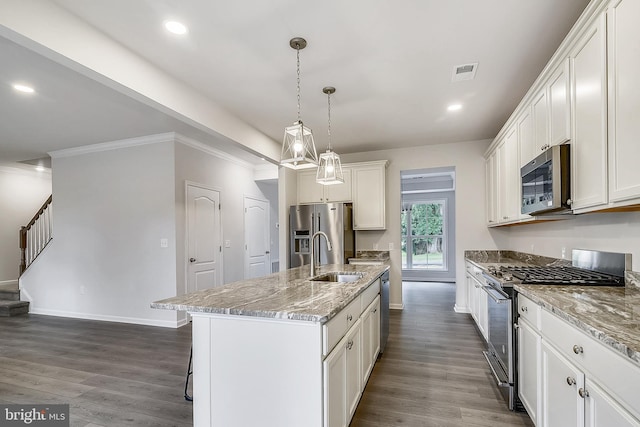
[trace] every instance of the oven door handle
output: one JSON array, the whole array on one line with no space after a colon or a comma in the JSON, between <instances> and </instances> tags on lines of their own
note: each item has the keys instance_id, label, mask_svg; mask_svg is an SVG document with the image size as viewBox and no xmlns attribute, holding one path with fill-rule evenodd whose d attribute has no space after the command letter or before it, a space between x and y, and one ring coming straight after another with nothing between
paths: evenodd
<instances>
[{"instance_id":1,"label":"oven door handle","mask_svg":"<svg viewBox=\"0 0 640 427\"><path fill-rule=\"evenodd\" d=\"M495 303L500 304L506 303L510 302L511 299L507 296L504 295L500 292L491 286L487 285L482 287L482 288L492 299Z\"/></svg>"}]
</instances>

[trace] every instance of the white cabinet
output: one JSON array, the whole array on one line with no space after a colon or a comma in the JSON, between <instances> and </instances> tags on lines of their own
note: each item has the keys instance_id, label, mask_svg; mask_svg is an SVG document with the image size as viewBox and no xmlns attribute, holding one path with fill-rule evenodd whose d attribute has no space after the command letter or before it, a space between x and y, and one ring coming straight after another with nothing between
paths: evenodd
<instances>
[{"instance_id":1,"label":"white cabinet","mask_svg":"<svg viewBox=\"0 0 640 427\"><path fill-rule=\"evenodd\" d=\"M532 108L528 106L517 120L519 148L519 166L522 167L531 161L539 152L534 145L533 130L533 123Z\"/></svg>"},{"instance_id":2,"label":"white cabinet","mask_svg":"<svg viewBox=\"0 0 640 427\"><path fill-rule=\"evenodd\" d=\"M486 160L485 164L486 206L486 211L487 225L492 226L497 225L498 221L497 217L498 213L498 187L497 182L498 168L497 151L494 151Z\"/></svg>"},{"instance_id":3,"label":"white cabinet","mask_svg":"<svg viewBox=\"0 0 640 427\"><path fill-rule=\"evenodd\" d=\"M607 201L607 136L606 57L605 14L600 14L585 31L569 55L571 66L571 79L573 140L571 146L572 178L572 209L580 211L606 205Z\"/></svg>"},{"instance_id":4,"label":"white cabinet","mask_svg":"<svg viewBox=\"0 0 640 427\"><path fill-rule=\"evenodd\" d=\"M518 347L518 394L522 403L534 424L539 425L538 421L539 417L541 400L538 396L540 388L540 369L541 337L535 327L521 317L518 321L517 337ZM531 303L525 303L525 305L518 304L521 307L525 307L530 310L535 309L535 305Z\"/></svg>"},{"instance_id":5,"label":"white cabinet","mask_svg":"<svg viewBox=\"0 0 640 427\"><path fill-rule=\"evenodd\" d=\"M542 425L548 427L574 427L582 426L584 422L584 400L579 397L578 390L584 390L584 374L562 356L547 342L543 340L542 345Z\"/></svg>"},{"instance_id":6,"label":"white cabinet","mask_svg":"<svg viewBox=\"0 0 640 427\"><path fill-rule=\"evenodd\" d=\"M631 202L640 203L640 169L637 162L640 157L640 144L638 140L640 133L640 122L638 115L640 108L640 81L637 76L640 68L640 29L637 18L640 14L640 2L633 0L614 0L607 11L608 51L608 95L609 99L608 120L609 131L608 135L609 171L609 200L614 205L623 205Z\"/></svg>"},{"instance_id":7,"label":"white cabinet","mask_svg":"<svg viewBox=\"0 0 640 427\"><path fill-rule=\"evenodd\" d=\"M549 110L549 125L550 139L549 143L551 146L561 144L571 139L570 124L570 94L568 82L569 80L569 61L567 58L552 75L548 84Z\"/></svg>"},{"instance_id":8,"label":"white cabinet","mask_svg":"<svg viewBox=\"0 0 640 427\"><path fill-rule=\"evenodd\" d=\"M550 427L590 427L629 426L640 427L640 398L637 394L637 385L640 381L640 368L582 331L519 294L518 299L518 394L534 423L539 426Z\"/></svg>"},{"instance_id":9,"label":"white cabinet","mask_svg":"<svg viewBox=\"0 0 640 427\"><path fill-rule=\"evenodd\" d=\"M533 100L532 104L533 130L534 146L535 150L534 157L549 146L549 125L547 92L546 88L542 88L535 98Z\"/></svg>"},{"instance_id":10,"label":"white cabinet","mask_svg":"<svg viewBox=\"0 0 640 427\"><path fill-rule=\"evenodd\" d=\"M386 161L351 164L353 184L354 220L353 226L355 230L384 230L386 227L385 204L386 200L385 193Z\"/></svg>"},{"instance_id":11,"label":"white cabinet","mask_svg":"<svg viewBox=\"0 0 640 427\"><path fill-rule=\"evenodd\" d=\"M345 427L349 425L358 404L367 380L374 366L380 347L380 279L374 282L355 300L328 322L323 330L323 348L331 349L323 363L324 413L325 427ZM336 333L343 335L333 349L331 343L335 341L335 337L329 336ZM344 329L344 325L348 325L348 330Z\"/></svg>"},{"instance_id":12,"label":"white cabinet","mask_svg":"<svg viewBox=\"0 0 640 427\"><path fill-rule=\"evenodd\" d=\"M497 223L501 223L512 222L518 220L520 215L520 205L519 201L520 187L520 172L518 166L519 162L518 155L518 138L517 127L515 125L507 131L503 140L499 145L497 149L498 169L497 167L498 207Z\"/></svg>"},{"instance_id":13,"label":"white cabinet","mask_svg":"<svg viewBox=\"0 0 640 427\"><path fill-rule=\"evenodd\" d=\"M361 375L363 388L365 386L372 371L380 349L380 297L378 296L365 311L362 316L362 371Z\"/></svg>"},{"instance_id":14,"label":"white cabinet","mask_svg":"<svg viewBox=\"0 0 640 427\"><path fill-rule=\"evenodd\" d=\"M468 304L470 312L481 334L486 341L488 337L488 306L487 293L482 289L483 285L483 280L481 274L481 270L467 263L467 271L466 275L467 285Z\"/></svg>"},{"instance_id":15,"label":"white cabinet","mask_svg":"<svg viewBox=\"0 0 640 427\"><path fill-rule=\"evenodd\" d=\"M316 203L341 202L347 202L352 200L352 185L351 168L343 166L344 184L326 185L316 183L316 169L302 170L297 173L297 199L299 204Z\"/></svg>"}]
</instances>

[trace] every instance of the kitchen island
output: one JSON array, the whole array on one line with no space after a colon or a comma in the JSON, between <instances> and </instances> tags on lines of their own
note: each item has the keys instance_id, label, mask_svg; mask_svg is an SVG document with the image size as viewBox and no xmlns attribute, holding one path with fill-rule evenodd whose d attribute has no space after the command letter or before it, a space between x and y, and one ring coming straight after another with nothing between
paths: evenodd
<instances>
[{"instance_id":1,"label":"kitchen island","mask_svg":"<svg viewBox=\"0 0 640 427\"><path fill-rule=\"evenodd\" d=\"M188 311L193 318L194 426L319 426L348 425L372 367L379 348L379 279L389 266L354 266L338 264L318 267L315 278L331 272L360 273L360 277L351 276L351 282L318 281L310 280L308 265L259 278L237 282L151 303L152 308Z\"/></svg>"}]
</instances>

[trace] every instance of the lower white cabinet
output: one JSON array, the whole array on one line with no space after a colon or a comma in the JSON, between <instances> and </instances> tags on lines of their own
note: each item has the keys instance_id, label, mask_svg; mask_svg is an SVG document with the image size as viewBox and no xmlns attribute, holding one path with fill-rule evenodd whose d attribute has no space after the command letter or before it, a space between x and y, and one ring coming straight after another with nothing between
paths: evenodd
<instances>
[{"instance_id":1,"label":"lower white cabinet","mask_svg":"<svg viewBox=\"0 0 640 427\"><path fill-rule=\"evenodd\" d=\"M537 320L529 314L521 313L518 322L518 394L533 422L539 427L640 427L640 399L637 394L637 384L640 377L640 368L567 322L545 310L539 310ZM522 295L518 295L518 308L525 304L531 307L538 306Z\"/></svg>"},{"instance_id":2,"label":"lower white cabinet","mask_svg":"<svg viewBox=\"0 0 640 427\"><path fill-rule=\"evenodd\" d=\"M377 358L380 348L380 297L374 291L379 291L380 282L376 281L362 295L363 301L368 298L366 307L361 311L360 316L326 357L323 364L324 400L324 427L344 427L348 426L354 414L367 381Z\"/></svg>"},{"instance_id":3,"label":"lower white cabinet","mask_svg":"<svg viewBox=\"0 0 640 427\"><path fill-rule=\"evenodd\" d=\"M488 306L487 293L482 289L484 285L483 280L480 273L480 269L474 267L467 264L467 276L466 274L467 286L468 304L470 312L476 324L484 339L487 340L488 336Z\"/></svg>"}]
</instances>

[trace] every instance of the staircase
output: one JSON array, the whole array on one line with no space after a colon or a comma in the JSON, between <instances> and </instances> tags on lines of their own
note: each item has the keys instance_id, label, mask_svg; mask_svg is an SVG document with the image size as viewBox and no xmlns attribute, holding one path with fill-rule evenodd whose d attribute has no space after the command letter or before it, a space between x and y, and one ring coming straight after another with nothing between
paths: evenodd
<instances>
[{"instance_id":1,"label":"staircase","mask_svg":"<svg viewBox=\"0 0 640 427\"><path fill-rule=\"evenodd\" d=\"M20 301L20 292L17 281L16 283L0 284L0 317L5 317L14 316L22 314L27 314L29 311L29 301Z\"/></svg>"}]
</instances>

